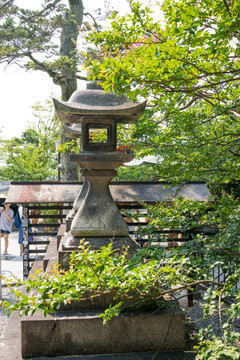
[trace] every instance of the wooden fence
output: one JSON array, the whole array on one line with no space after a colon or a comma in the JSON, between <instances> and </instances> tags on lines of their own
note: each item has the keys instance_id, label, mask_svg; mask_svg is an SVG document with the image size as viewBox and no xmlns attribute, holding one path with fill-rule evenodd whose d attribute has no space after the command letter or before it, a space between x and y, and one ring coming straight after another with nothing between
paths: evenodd
<instances>
[{"instance_id":1,"label":"wooden fence","mask_svg":"<svg viewBox=\"0 0 240 360\"><path fill-rule=\"evenodd\" d=\"M51 237L56 237L59 227L65 220L66 214L72 207L72 203L64 204L58 204L40 203L38 204L23 204L23 274L23 278L26 279L35 260L42 260L46 251Z\"/></svg>"},{"instance_id":2,"label":"wooden fence","mask_svg":"<svg viewBox=\"0 0 240 360\"><path fill-rule=\"evenodd\" d=\"M65 219L68 212L72 207L72 203L57 204L43 203L36 204L23 204L23 277L26 279L35 260L42 260L47 249L51 237L56 237L60 224L65 223ZM137 203L117 203L118 206L129 228L129 235L132 236L143 248L147 245L149 241L148 235L144 236L139 236L138 228L144 228L149 224L149 220L147 216L147 211L141 204L136 202ZM168 229L155 231L156 242L160 243L163 246L167 247L182 243L191 240L195 234L204 232L213 233L212 229L199 227L198 228L183 232L179 230ZM132 216L134 213L139 215L136 217Z\"/></svg>"}]
</instances>

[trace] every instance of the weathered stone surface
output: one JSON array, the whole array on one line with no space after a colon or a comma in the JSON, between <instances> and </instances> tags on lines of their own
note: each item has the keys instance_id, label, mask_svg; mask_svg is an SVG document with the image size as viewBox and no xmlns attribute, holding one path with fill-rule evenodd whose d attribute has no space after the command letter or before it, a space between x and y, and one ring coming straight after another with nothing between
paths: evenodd
<instances>
[{"instance_id":1,"label":"weathered stone surface","mask_svg":"<svg viewBox=\"0 0 240 360\"><path fill-rule=\"evenodd\" d=\"M92 151L82 151L78 154L71 154L70 156L70 160L71 162L76 164L82 169L87 169L91 170L92 169L96 170L97 169L99 170L116 169L125 162L126 162L130 161L131 157L130 155L124 154L119 153L121 152L114 151L110 152Z\"/></svg>"},{"instance_id":2,"label":"weathered stone surface","mask_svg":"<svg viewBox=\"0 0 240 360\"><path fill-rule=\"evenodd\" d=\"M80 206L71 224L71 233L73 237L116 237L127 236L129 232L128 227L110 193L109 188L109 183L111 178L116 175L115 170L84 170L83 175L88 185L86 190L86 194L84 198L80 198ZM83 187L84 190L87 187Z\"/></svg>"},{"instance_id":3,"label":"weathered stone surface","mask_svg":"<svg viewBox=\"0 0 240 360\"><path fill-rule=\"evenodd\" d=\"M99 318L101 311L66 311L58 312L52 316L49 315L45 318L39 314L23 318L21 322L22 338L22 357L53 356L120 353L148 351L153 351L167 349L183 349L185 342L185 317L182 311L177 307L171 306L166 309L161 310L157 312L134 312L114 318L103 327L102 318Z\"/></svg>"},{"instance_id":4,"label":"weathered stone surface","mask_svg":"<svg viewBox=\"0 0 240 360\"><path fill-rule=\"evenodd\" d=\"M73 93L68 102L64 102L54 99L54 102L57 113L61 121L67 124L73 124L82 123L84 120L89 118L99 120L100 122L108 117L115 118L117 123L118 122L128 123L136 121L145 109L146 101L139 103L134 103L129 100L126 95L118 96L115 93L111 92L106 93L102 90L86 89L88 90L78 90Z\"/></svg>"},{"instance_id":5,"label":"weathered stone surface","mask_svg":"<svg viewBox=\"0 0 240 360\"><path fill-rule=\"evenodd\" d=\"M119 204L123 203L126 204L137 203L142 202L153 203L165 201L174 201L177 197L181 196L185 199L191 199L195 201L204 201L213 200L208 188L204 182L191 182L174 186L166 182L162 182L158 181L154 182L127 182L121 181L123 182L110 182L110 192L112 195L114 200ZM11 182L10 188L5 202L14 203L35 203L39 202L46 203L64 203L74 202L79 192L82 188L82 182L67 183L59 182Z\"/></svg>"},{"instance_id":6,"label":"weathered stone surface","mask_svg":"<svg viewBox=\"0 0 240 360\"><path fill-rule=\"evenodd\" d=\"M81 135L82 129L81 124L75 124L71 126L63 125L63 128L68 137L71 138L76 139L81 137Z\"/></svg>"},{"instance_id":7,"label":"weathered stone surface","mask_svg":"<svg viewBox=\"0 0 240 360\"><path fill-rule=\"evenodd\" d=\"M89 184L85 179L82 187L80 191L73 204L73 208L72 211L76 213L81 206L87 193L89 190ZM73 218L76 215L73 213L69 216Z\"/></svg>"},{"instance_id":8,"label":"weathered stone surface","mask_svg":"<svg viewBox=\"0 0 240 360\"><path fill-rule=\"evenodd\" d=\"M120 250L124 248L128 247L128 252L129 256L137 250L140 246L134 239L129 236L119 237L72 237L70 230L65 236L63 236L60 242L58 250L58 257L57 262L64 268L68 268L69 258L73 250L76 251L80 251L79 248L81 240L85 241L90 245L93 250L97 250L104 246L108 246L109 243L112 243L112 249L118 249Z\"/></svg>"}]
</instances>

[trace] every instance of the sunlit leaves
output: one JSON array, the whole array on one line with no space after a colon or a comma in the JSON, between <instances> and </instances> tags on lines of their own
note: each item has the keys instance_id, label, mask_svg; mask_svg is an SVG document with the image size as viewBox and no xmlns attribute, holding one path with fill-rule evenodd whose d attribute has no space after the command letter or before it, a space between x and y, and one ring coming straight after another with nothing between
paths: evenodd
<instances>
[{"instance_id":1,"label":"sunlit leaves","mask_svg":"<svg viewBox=\"0 0 240 360\"><path fill-rule=\"evenodd\" d=\"M95 77L102 80L105 90L128 93L129 97L134 100L148 99L148 104L151 108L151 117L147 114L130 128L129 137L138 154L147 153L160 155L165 159L158 167L159 177L163 179L200 180L204 179L212 182L239 179L239 119L240 115L239 90L240 69L239 54L239 2L198 1L192 0L166 0L158 9L154 7L154 15L137 2L131 1L132 12L124 17L115 16L110 30L102 33L89 35L89 41L93 41L98 48L99 54L98 60L87 59L87 63ZM162 10L164 14L164 20L161 16Z\"/></svg>"},{"instance_id":2,"label":"sunlit leaves","mask_svg":"<svg viewBox=\"0 0 240 360\"><path fill-rule=\"evenodd\" d=\"M1 158L4 163L0 168L0 173L1 179L20 181L25 181L30 180L34 181L51 180L55 180L57 176L57 155L55 147L55 141L59 135L59 124L53 112L53 105L47 102L45 106L38 104L33 107L34 115L37 119L36 123L30 124L22 134L20 138L15 138L2 141L2 146L0 150L1 154Z\"/></svg>"}]
</instances>

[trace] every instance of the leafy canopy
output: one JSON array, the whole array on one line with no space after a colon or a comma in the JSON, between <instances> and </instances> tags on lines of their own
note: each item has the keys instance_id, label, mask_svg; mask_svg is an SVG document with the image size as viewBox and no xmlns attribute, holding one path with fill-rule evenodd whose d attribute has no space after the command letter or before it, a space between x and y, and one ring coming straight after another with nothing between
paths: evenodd
<instances>
[{"instance_id":1,"label":"leafy canopy","mask_svg":"<svg viewBox=\"0 0 240 360\"><path fill-rule=\"evenodd\" d=\"M151 6L144 7L138 2L131 0L131 13L123 17L114 16L110 28L99 34L93 33L87 38L96 45L99 52L98 59L87 58L87 64L94 77L102 81L105 90L112 90L119 93L127 93L133 100L148 99L148 109L142 118L130 128L129 134L139 156L147 154L160 154L164 159L158 166L159 177L169 179L223 181L239 180L239 158L240 154L239 141L239 112L240 49L239 45L240 23L240 3L236 1L202 0L166 0L151 12Z\"/></svg>"},{"instance_id":2,"label":"leafy canopy","mask_svg":"<svg viewBox=\"0 0 240 360\"><path fill-rule=\"evenodd\" d=\"M76 19L71 12L61 0L45 0L37 11L17 6L15 1L0 1L0 16L2 24L0 31L1 42L0 51L0 63L12 64L16 64L23 67L28 70L31 69L45 71L52 78L55 83L60 85L67 81L67 76L73 77L77 70L76 55L76 45L70 40L73 53L75 48L75 55L68 56L59 50L59 40L63 29L69 24L76 24ZM75 30L76 34L72 31L72 37L79 33Z\"/></svg>"},{"instance_id":3,"label":"leafy canopy","mask_svg":"<svg viewBox=\"0 0 240 360\"><path fill-rule=\"evenodd\" d=\"M20 138L15 138L8 140L2 140L2 144L0 150L1 158L4 163L4 165L0 167L0 177L2 180L23 181L33 181L56 180L57 176L57 155L55 143L59 135L59 124L54 113L53 106L50 101L47 101L45 105L38 104L33 107L35 116L37 120L36 123L30 124L22 134Z\"/></svg>"},{"instance_id":4,"label":"leafy canopy","mask_svg":"<svg viewBox=\"0 0 240 360\"><path fill-rule=\"evenodd\" d=\"M26 2L26 7L22 8L17 0L0 0L0 64L12 65L17 65L27 70L34 70L42 71L48 74L55 84L61 86L61 96L63 101L67 101L77 88L77 79L86 80L86 76L82 76L82 71L81 64L83 60L78 50L84 43L78 41L79 34L84 34L85 31L91 31L92 27L99 29L99 24L106 16L102 10L98 9L91 14L84 12L83 0L45 0L37 2L34 7L37 10L32 10L30 2ZM61 155L62 173L61 171L62 179L66 181L73 180L78 180L78 170L76 166L69 161L69 154L66 152ZM72 140L67 137L62 128L61 137L61 143L64 144Z\"/></svg>"}]
</instances>

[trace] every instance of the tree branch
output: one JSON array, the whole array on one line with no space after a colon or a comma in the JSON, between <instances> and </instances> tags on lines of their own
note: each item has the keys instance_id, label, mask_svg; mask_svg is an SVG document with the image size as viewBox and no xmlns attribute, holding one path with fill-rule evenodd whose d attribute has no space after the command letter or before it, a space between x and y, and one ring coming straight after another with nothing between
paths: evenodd
<instances>
[{"instance_id":1,"label":"tree branch","mask_svg":"<svg viewBox=\"0 0 240 360\"><path fill-rule=\"evenodd\" d=\"M226 0L223 0L223 2L230 17L232 17L232 15Z\"/></svg>"},{"instance_id":2,"label":"tree branch","mask_svg":"<svg viewBox=\"0 0 240 360\"><path fill-rule=\"evenodd\" d=\"M190 288L197 286L195 285L204 284L209 284L218 286L224 288L225 284L226 283L223 283L211 280L200 280L190 283L183 283L180 287L176 288L174 288L161 292L162 293L155 298L158 299L165 295L170 294L175 292L184 290Z\"/></svg>"},{"instance_id":3,"label":"tree branch","mask_svg":"<svg viewBox=\"0 0 240 360\"><path fill-rule=\"evenodd\" d=\"M12 0L10 0L4 3L0 6L0 10L4 9L5 7L12 4Z\"/></svg>"},{"instance_id":4,"label":"tree branch","mask_svg":"<svg viewBox=\"0 0 240 360\"><path fill-rule=\"evenodd\" d=\"M41 70L47 73L48 73L49 76L54 80L57 74L58 73L54 72L43 63L39 61L35 58L33 56L31 53L29 53L25 55L29 57L29 59L30 59L37 65L39 66Z\"/></svg>"},{"instance_id":5,"label":"tree branch","mask_svg":"<svg viewBox=\"0 0 240 360\"><path fill-rule=\"evenodd\" d=\"M240 157L240 153L237 153L229 149L228 151L233 155L239 157ZM240 255L240 254L239 253L239 255Z\"/></svg>"},{"instance_id":6,"label":"tree branch","mask_svg":"<svg viewBox=\"0 0 240 360\"><path fill-rule=\"evenodd\" d=\"M92 19L94 23L94 25L98 33L99 33L99 27L95 19L91 14L87 12L88 13L83 13L84 16L90 16Z\"/></svg>"},{"instance_id":7,"label":"tree branch","mask_svg":"<svg viewBox=\"0 0 240 360\"><path fill-rule=\"evenodd\" d=\"M180 111L184 110L191 106L198 98L199 100L199 96L194 96L186 105L181 108L179 108Z\"/></svg>"},{"instance_id":8,"label":"tree branch","mask_svg":"<svg viewBox=\"0 0 240 360\"><path fill-rule=\"evenodd\" d=\"M60 0L54 0L53 2L49 4L42 10L36 13L38 14L34 15L34 17L38 17L43 15L46 11L53 8L60 2L62 1Z\"/></svg>"}]
</instances>

